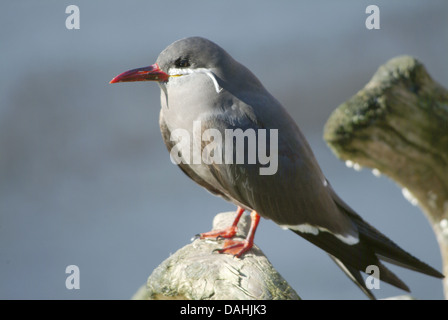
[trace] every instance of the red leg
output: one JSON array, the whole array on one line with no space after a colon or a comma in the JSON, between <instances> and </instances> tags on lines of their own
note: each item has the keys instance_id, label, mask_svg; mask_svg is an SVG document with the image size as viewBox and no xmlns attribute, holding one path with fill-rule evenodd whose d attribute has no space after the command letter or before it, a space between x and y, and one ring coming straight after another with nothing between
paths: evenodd
<instances>
[{"instance_id":1,"label":"red leg","mask_svg":"<svg viewBox=\"0 0 448 320\"><path fill-rule=\"evenodd\" d=\"M251 218L251 224L250 229L247 236L245 240L240 241L232 240L225 240L223 249L216 249L220 253L225 253L234 255L236 257L240 257L244 253L248 251L253 247L253 243L256 230L258 226L260 218L259 214L255 211L252 211L250 216Z\"/></svg>"},{"instance_id":2,"label":"red leg","mask_svg":"<svg viewBox=\"0 0 448 320\"><path fill-rule=\"evenodd\" d=\"M243 209L244 208L238 207L237 211L236 216L233 223L230 227L224 229L211 231L209 232L199 234L200 239L209 238L231 238L235 236L237 230L237 226L240 219L245 210Z\"/></svg>"}]
</instances>

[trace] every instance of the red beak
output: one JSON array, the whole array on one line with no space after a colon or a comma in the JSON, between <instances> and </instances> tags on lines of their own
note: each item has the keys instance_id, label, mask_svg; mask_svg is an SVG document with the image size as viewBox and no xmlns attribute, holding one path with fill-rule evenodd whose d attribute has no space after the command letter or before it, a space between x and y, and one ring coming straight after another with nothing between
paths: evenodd
<instances>
[{"instance_id":1,"label":"red beak","mask_svg":"<svg viewBox=\"0 0 448 320\"><path fill-rule=\"evenodd\" d=\"M111 80L110 83L126 82L137 81L163 81L161 82L168 81L169 75L161 70L157 63L147 67L139 68L127 71L120 74Z\"/></svg>"}]
</instances>

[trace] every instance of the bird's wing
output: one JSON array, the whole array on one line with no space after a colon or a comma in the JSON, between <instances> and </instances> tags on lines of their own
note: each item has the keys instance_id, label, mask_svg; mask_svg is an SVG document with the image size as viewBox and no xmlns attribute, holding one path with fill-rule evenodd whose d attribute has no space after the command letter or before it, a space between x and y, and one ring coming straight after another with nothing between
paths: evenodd
<instances>
[{"instance_id":1,"label":"bird's wing","mask_svg":"<svg viewBox=\"0 0 448 320\"><path fill-rule=\"evenodd\" d=\"M338 209L330 193L327 189L327 182L319 167L309 146L298 128L286 112L277 118L288 120L283 123L273 123L257 116L253 108L240 101L235 101L237 116L232 116L227 109L225 115L214 114L208 118L203 116L202 123L204 129L215 128L222 132L224 137L224 130L254 130L258 139L260 130L266 130L266 150L261 150L258 141L257 160L255 164L249 164L246 157L244 164L229 163L202 165L200 172L190 166L208 185L213 190L218 190L236 204L255 211L265 218L270 219L283 227L311 233L326 232L335 234L344 241L350 242L357 241L357 230L349 218ZM260 169L275 165L275 161L277 168L275 174L262 175ZM260 163L260 153L264 151L264 155L270 155L272 162L265 164ZM275 148L270 149L271 143L276 137L277 138L278 153ZM235 157L237 152L236 141L233 141L233 152ZM243 152L248 152L247 142ZM276 136L271 130L277 130Z\"/></svg>"}]
</instances>

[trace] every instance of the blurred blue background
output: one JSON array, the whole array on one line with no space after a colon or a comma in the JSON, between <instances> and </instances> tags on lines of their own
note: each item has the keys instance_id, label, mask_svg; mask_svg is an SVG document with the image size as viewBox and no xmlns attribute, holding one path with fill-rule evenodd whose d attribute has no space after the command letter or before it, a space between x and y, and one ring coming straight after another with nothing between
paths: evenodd
<instances>
[{"instance_id":1,"label":"blurred blue background","mask_svg":"<svg viewBox=\"0 0 448 320\"><path fill-rule=\"evenodd\" d=\"M441 257L432 229L420 210L406 201L397 185L386 177L375 178L369 170L355 172L334 156L322 139L323 126L333 110L365 85L379 66L397 55L410 54L421 60L436 81L448 87L448 2L444 1L271 1L99 1L3 1L0 10L0 299L129 299L146 280L152 270L171 254L186 244L193 234L210 230L213 216L219 212L234 210L234 206L205 192L171 163L158 129L159 89L154 83L107 84L113 77L126 70L154 63L160 51L177 39L198 35L211 39L254 72L269 90L290 112L308 138L325 173L338 193L367 220L411 253L441 271ZM282 275L304 299L366 299L362 293L321 250L290 232L284 231L270 221L262 220L255 241ZM391 267L411 288L418 299L443 299L441 281L396 267ZM74 264L80 268L80 290L66 290L65 267ZM371 3L380 7L380 30L367 30L365 9ZM80 30L67 30L65 8L71 4L79 5ZM374 293L381 298L405 293L386 284Z\"/></svg>"}]
</instances>

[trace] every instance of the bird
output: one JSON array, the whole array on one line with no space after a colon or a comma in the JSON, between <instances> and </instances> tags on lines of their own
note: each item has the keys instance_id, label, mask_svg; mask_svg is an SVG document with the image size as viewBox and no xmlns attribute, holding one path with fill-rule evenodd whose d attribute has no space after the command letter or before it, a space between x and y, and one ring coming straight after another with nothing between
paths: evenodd
<instances>
[{"instance_id":1,"label":"bird","mask_svg":"<svg viewBox=\"0 0 448 320\"><path fill-rule=\"evenodd\" d=\"M254 74L216 43L202 37L195 36L177 40L165 48L159 55L155 63L149 66L126 71L113 78L110 83L141 81L153 81L159 84L161 105L159 121L162 137L172 159L187 176L214 195L219 196L237 206L235 219L232 225L222 230L206 232L198 235L200 239L213 238L226 239L222 248L217 252L242 258L253 246L255 233L261 217L271 220L284 229L290 230L328 253L332 259L371 300L376 298L363 279L362 273L367 274L366 267L377 266L381 280L409 292L409 287L381 262L387 262L437 278L444 278L443 274L410 254L368 223L337 195L322 171L307 140L292 117L277 99L273 97ZM250 212L251 225L245 240L232 240L236 234L238 221L245 211Z\"/></svg>"}]
</instances>

